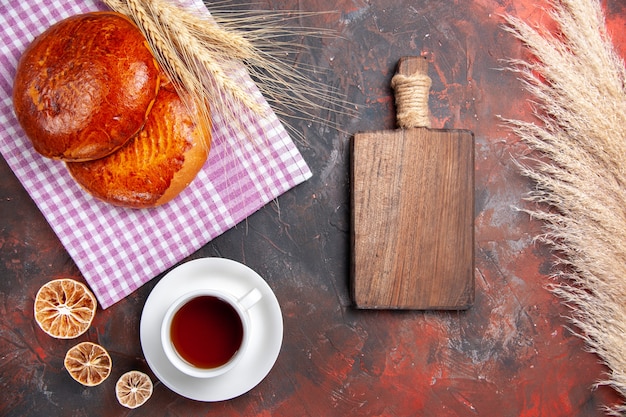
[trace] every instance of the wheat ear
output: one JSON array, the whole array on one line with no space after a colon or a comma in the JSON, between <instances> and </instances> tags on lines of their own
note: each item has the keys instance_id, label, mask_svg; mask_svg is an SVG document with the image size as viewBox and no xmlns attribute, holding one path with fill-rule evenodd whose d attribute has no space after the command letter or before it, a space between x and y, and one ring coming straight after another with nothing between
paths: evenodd
<instances>
[{"instance_id":1,"label":"wheat ear","mask_svg":"<svg viewBox=\"0 0 626 417\"><path fill-rule=\"evenodd\" d=\"M330 36L330 32L317 28L305 28L283 27L285 22L309 15L305 12L289 12L290 18L284 16L288 13L255 11L247 12L224 12L214 3L216 13L206 17L185 9L167 0L102 0L112 9L130 17L145 34L160 65L186 96L191 96L194 102L208 101L212 112L221 114L219 123L227 124L228 129L236 128L246 136L247 127L242 124L251 117L242 117L241 110L257 118L266 116L266 109L242 82L242 68L254 79L264 97L281 117L296 117L310 121L322 120L325 126L341 129L328 118L321 120L316 111L325 110L340 113L352 113L354 109L336 89L315 80L307 75L316 73L317 69L300 66L296 68L281 59L295 51L303 52L303 45L279 39L286 36ZM298 132L286 123L286 127L299 136Z\"/></svg>"}]
</instances>

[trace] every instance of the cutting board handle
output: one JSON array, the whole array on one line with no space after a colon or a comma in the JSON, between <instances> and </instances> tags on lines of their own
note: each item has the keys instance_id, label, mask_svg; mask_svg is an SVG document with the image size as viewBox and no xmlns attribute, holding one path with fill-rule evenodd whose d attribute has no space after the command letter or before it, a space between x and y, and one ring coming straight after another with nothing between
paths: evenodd
<instances>
[{"instance_id":1,"label":"cutting board handle","mask_svg":"<svg viewBox=\"0 0 626 417\"><path fill-rule=\"evenodd\" d=\"M392 78L391 85L394 90L395 94L398 127L405 129L420 127L430 128L430 114L428 104L429 93L432 82L428 74L428 62L426 57L410 56L408 57L403 57L399 60L397 74Z\"/></svg>"}]
</instances>

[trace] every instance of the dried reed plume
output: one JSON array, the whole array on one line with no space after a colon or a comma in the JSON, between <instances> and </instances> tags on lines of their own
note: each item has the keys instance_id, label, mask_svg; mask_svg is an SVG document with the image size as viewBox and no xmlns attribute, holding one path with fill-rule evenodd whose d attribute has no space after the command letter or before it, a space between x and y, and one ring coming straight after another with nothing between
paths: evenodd
<instances>
[{"instance_id":1,"label":"dried reed plume","mask_svg":"<svg viewBox=\"0 0 626 417\"><path fill-rule=\"evenodd\" d=\"M552 0L549 12L557 27L552 33L547 28L534 28L516 18L507 17L507 30L523 41L535 59L530 62L514 61L513 68L520 73L527 88L536 99L538 125L521 121L509 121L513 129L536 153L520 161L522 172L536 184L528 199L538 205L528 212L545 223L545 233L542 237L552 246L557 256L556 281L549 287L571 310L571 321L577 327L576 334L585 340L590 351L597 353L609 369L605 379L597 385L609 385L626 399L626 80L625 64L616 53L607 32L602 10L598 0ZM612 415L626 415L626 403L621 403L605 410Z\"/></svg>"},{"instance_id":2,"label":"dried reed plume","mask_svg":"<svg viewBox=\"0 0 626 417\"><path fill-rule=\"evenodd\" d=\"M266 116L264 107L260 103L259 98L251 94L246 82L246 75L251 75L257 82L260 91L279 116L294 116L298 111L300 116L316 120L315 109L326 108L345 108L344 101L330 88L306 76L311 69L303 66L297 69L281 59L301 48L294 42L279 40L289 35L326 37L330 32L323 29L286 26L286 22L306 16L306 12L279 13L275 12L237 12L223 13L226 3L215 3L215 9L210 16L190 10L171 0L102 0L108 7L131 18L145 35L159 64L185 97L205 111L199 116L207 121L203 124L222 123L245 134L245 126L237 125L251 118L262 118Z\"/></svg>"}]
</instances>

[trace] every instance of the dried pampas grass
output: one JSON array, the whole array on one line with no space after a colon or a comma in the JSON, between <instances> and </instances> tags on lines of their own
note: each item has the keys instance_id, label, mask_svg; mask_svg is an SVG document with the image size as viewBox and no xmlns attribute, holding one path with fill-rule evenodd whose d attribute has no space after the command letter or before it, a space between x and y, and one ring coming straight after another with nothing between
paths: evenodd
<instances>
[{"instance_id":1,"label":"dried pampas grass","mask_svg":"<svg viewBox=\"0 0 626 417\"><path fill-rule=\"evenodd\" d=\"M571 321L579 329L574 331L585 340L590 351L597 353L609 369L608 377L597 384L612 386L622 397L626 399L626 72L623 61L616 53L607 32L601 6L597 0L553 0L549 12L556 25L556 31L532 27L518 19L509 16L507 30L523 41L536 60L513 62L513 68L520 73L525 85L535 98L540 124L512 120L508 121L516 133L537 153L519 161L523 173L537 185L528 198L538 207L528 212L545 223L545 239L554 249L558 259L557 280L549 287L571 310ZM605 410L611 415L626 415L626 403Z\"/></svg>"}]
</instances>

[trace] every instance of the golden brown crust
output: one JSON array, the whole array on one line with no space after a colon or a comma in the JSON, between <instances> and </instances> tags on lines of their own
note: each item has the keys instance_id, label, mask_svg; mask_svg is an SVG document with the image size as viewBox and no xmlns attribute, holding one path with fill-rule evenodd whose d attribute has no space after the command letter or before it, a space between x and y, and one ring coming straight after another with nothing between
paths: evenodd
<instances>
[{"instance_id":1,"label":"golden brown crust","mask_svg":"<svg viewBox=\"0 0 626 417\"><path fill-rule=\"evenodd\" d=\"M195 124L188 107L183 102L170 84L161 87L143 130L123 147L109 156L95 161L67 163L68 169L77 182L95 197L115 205L136 208L147 208L164 204L176 196L194 179L206 160L210 139L210 128L204 128Z\"/></svg>"},{"instance_id":2,"label":"golden brown crust","mask_svg":"<svg viewBox=\"0 0 626 417\"><path fill-rule=\"evenodd\" d=\"M93 12L67 18L52 26L32 42L22 56L18 65L13 94L14 106L17 118L38 152L47 157L73 161L91 160L108 155L120 147L141 129L159 88L159 69L141 31L127 18L115 12Z\"/></svg>"}]
</instances>

